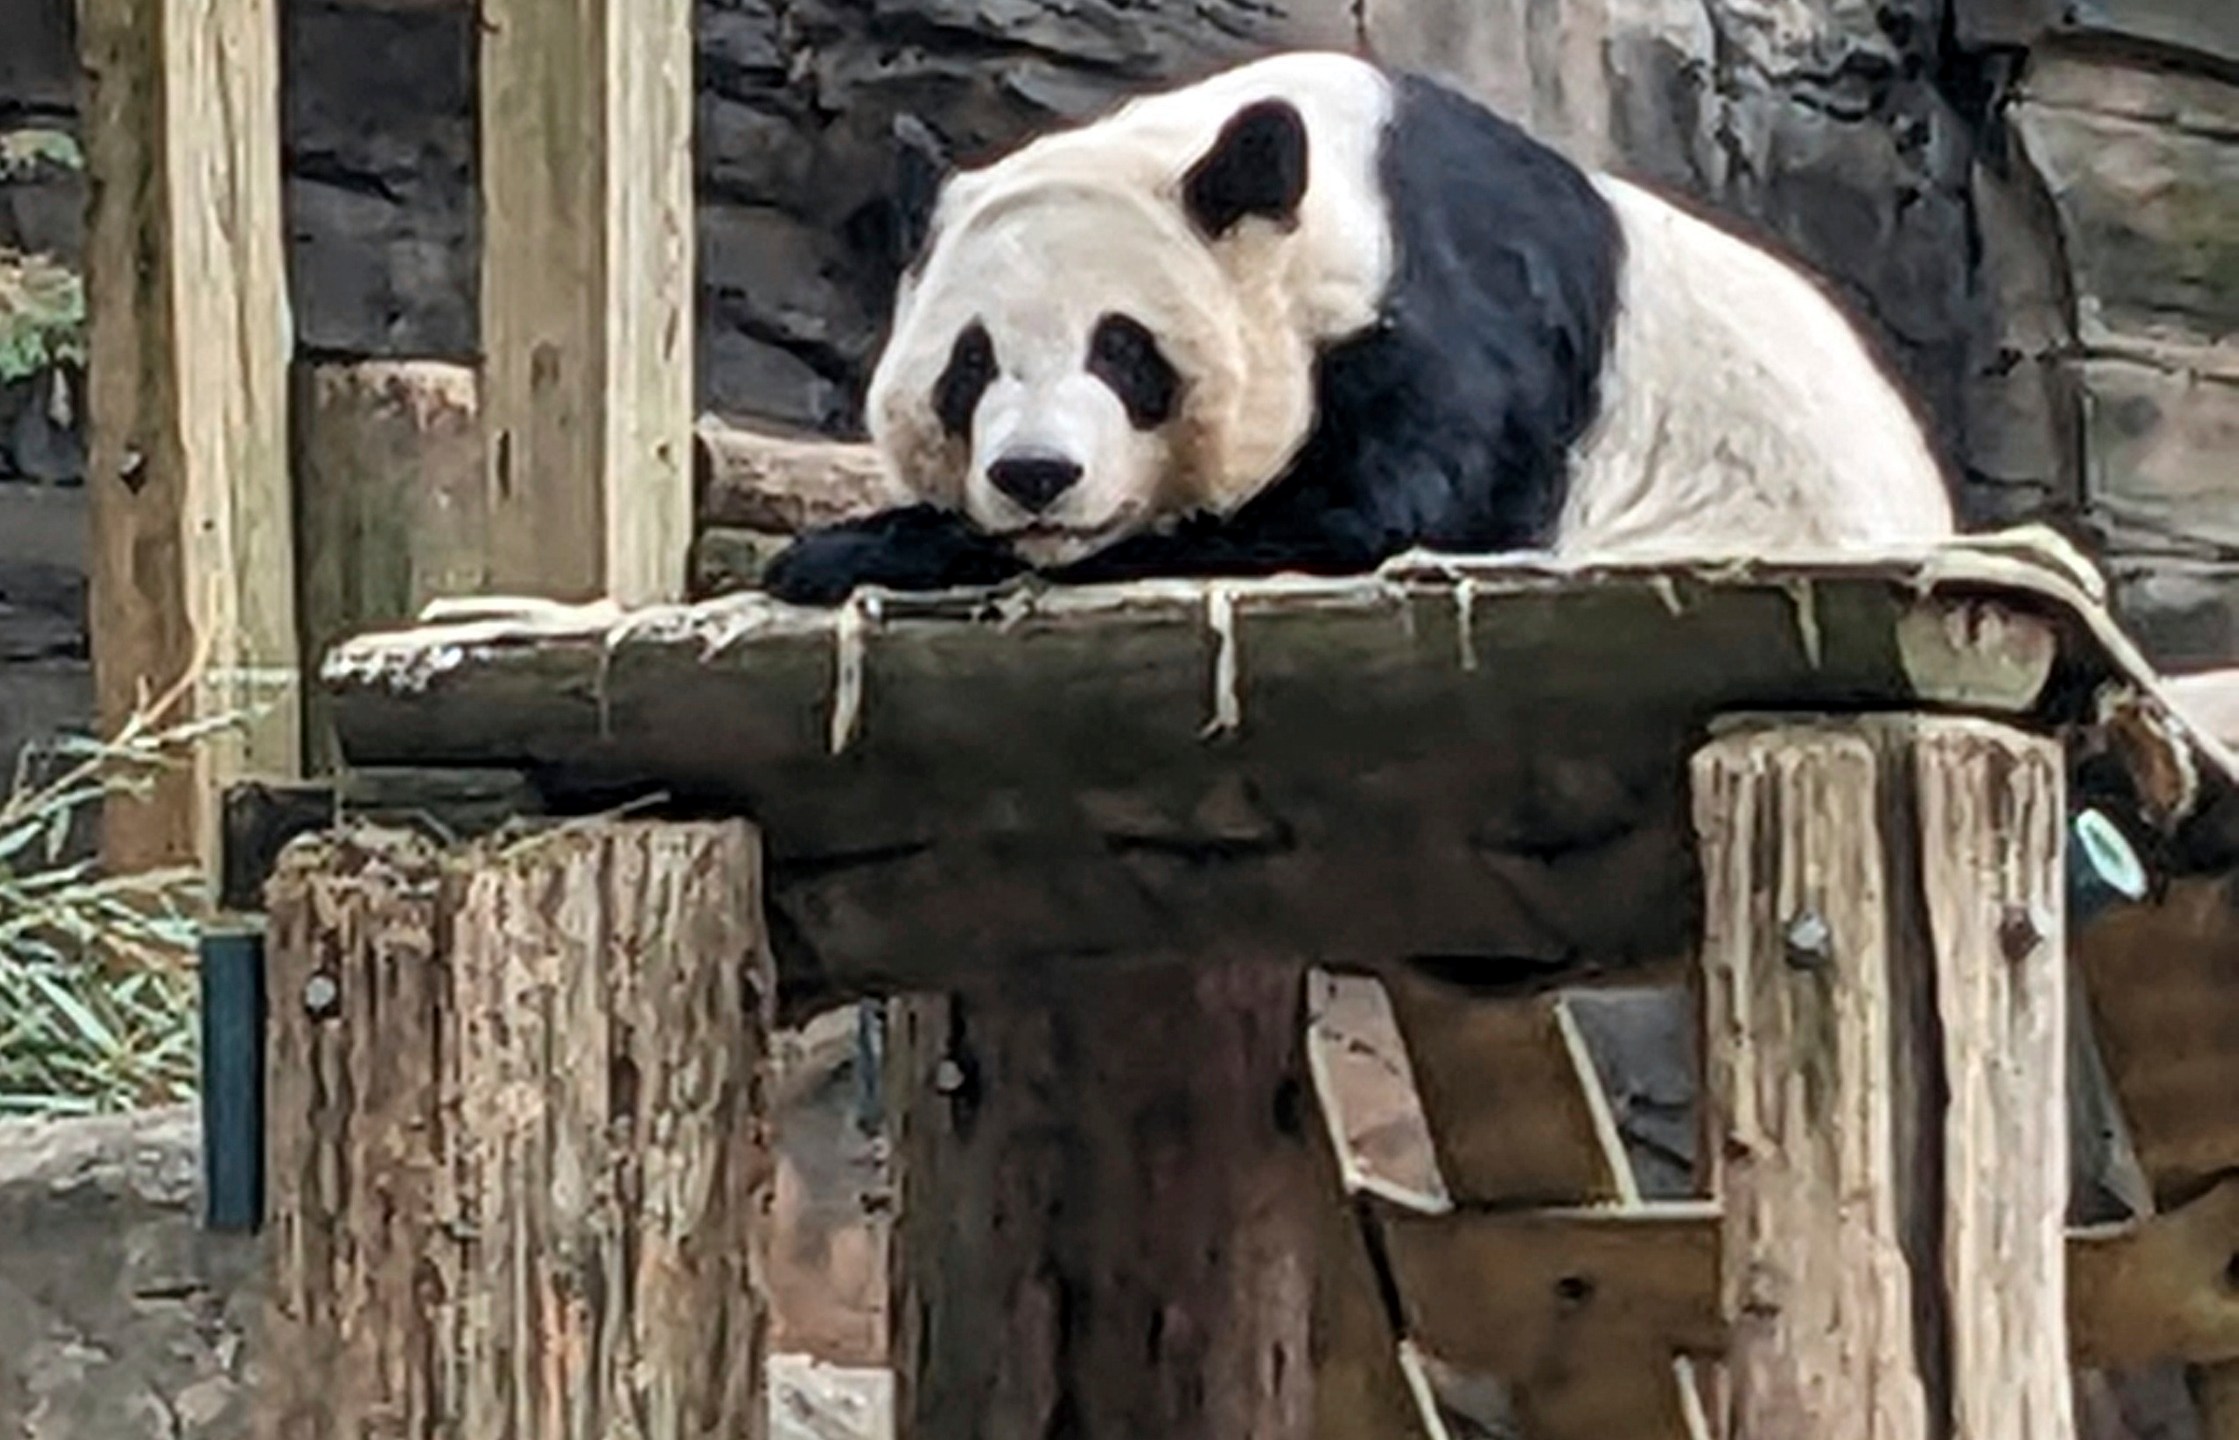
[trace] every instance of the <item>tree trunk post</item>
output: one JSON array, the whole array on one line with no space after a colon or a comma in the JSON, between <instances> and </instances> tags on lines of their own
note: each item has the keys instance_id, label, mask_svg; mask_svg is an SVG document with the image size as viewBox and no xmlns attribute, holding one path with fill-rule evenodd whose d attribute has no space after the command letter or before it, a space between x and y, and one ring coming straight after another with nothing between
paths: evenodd
<instances>
[{"instance_id":1,"label":"tree trunk post","mask_svg":"<svg viewBox=\"0 0 2239 1440\"><path fill-rule=\"evenodd\" d=\"M764 1433L762 1235L769 1186L768 1065L774 974L760 928L759 842L746 825L596 822L447 854L398 832L353 830L293 847L271 885L273 1016L269 1092L274 1264L257 1432L263 1440L336 1440L374 1434L591 1440L621 1433L753 1440Z\"/></svg>"},{"instance_id":2,"label":"tree trunk post","mask_svg":"<svg viewBox=\"0 0 2239 1440\"><path fill-rule=\"evenodd\" d=\"M1693 766L1695 817L1706 883L1702 966L1707 1158L1724 1225L1725 1433L1736 1440L1800 1436L1897 1440L1944 1433L1973 1440L2067 1440L2071 1436L2063 1236L2067 1175L2062 857L2066 773L2058 744L1985 719L1897 716L1736 721L1699 752Z\"/></svg>"},{"instance_id":3,"label":"tree trunk post","mask_svg":"<svg viewBox=\"0 0 2239 1440\"><path fill-rule=\"evenodd\" d=\"M900 1440L1029 1440L1058 1433L1086 1440L1412 1436L1413 1411L1344 1195L1304 1061L1303 966L1282 960L1160 966L991 993L914 998L897 1004L889 1052L898 1191L892 1315Z\"/></svg>"}]
</instances>

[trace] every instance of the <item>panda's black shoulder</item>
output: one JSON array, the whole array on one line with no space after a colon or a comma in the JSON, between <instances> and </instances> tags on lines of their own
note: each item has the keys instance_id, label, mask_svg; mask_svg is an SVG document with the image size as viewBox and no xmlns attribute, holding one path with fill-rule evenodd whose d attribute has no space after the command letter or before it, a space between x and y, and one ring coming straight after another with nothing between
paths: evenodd
<instances>
[{"instance_id":1,"label":"panda's black shoulder","mask_svg":"<svg viewBox=\"0 0 2239 1440\"><path fill-rule=\"evenodd\" d=\"M1343 504L1368 511L1377 527L1408 543L1487 548L1544 544L1560 511L1569 450L1595 418L1602 372L1616 318L1625 244L1617 216L1590 176L1550 146L1458 92L1418 74L1386 70L1394 101L1379 144L1379 197L1394 244L1394 265L1375 328L1326 351L1319 361L1317 426L1296 466L1287 504Z\"/></svg>"}]
</instances>

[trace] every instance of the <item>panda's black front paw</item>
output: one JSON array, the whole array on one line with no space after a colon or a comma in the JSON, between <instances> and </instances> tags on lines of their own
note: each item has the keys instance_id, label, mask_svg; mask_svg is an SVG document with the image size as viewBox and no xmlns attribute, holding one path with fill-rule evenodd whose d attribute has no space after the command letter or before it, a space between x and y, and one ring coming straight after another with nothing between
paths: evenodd
<instances>
[{"instance_id":1,"label":"panda's black front paw","mask_svg":"<svg viewBox=\"0 0 2239 1440\"><path fill-rule=\"evenodd\" d=\"M1023 567L1016 557L955 514L928 506L912 506L802 535L768 564L762 577L765 592L790 604L835 606L860 586L876 586L899 591L918 591L997 584L1019 573Z\"/></svg>"}]
</instances>

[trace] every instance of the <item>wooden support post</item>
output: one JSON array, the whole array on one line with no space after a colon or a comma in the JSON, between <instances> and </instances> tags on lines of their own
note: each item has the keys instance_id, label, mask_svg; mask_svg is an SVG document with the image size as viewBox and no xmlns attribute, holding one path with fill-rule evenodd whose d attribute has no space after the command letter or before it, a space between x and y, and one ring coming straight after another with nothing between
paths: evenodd
<instances>
[{"instance_id":1,"label":"wooden support post","mask_svg":"<svg viewBox=\"0 0 2239 1440\"><path fill-rule=\"evenodd\" d=\"M1974 1440L2063 1440L2072 1434L2062 1245L2067 1173L2061 867L2065 770L2056 744L2001 725L1967 718L1880 717L1737 723L1699 753L1694 764L1695 815L1706 882L1703 970L1707 1146L1723 1227L1727 1434L1735 1440L1803 1435L1889 1440L1945 1433Z\"/></svg>"},{"instance_id":2,"label":"wooden support post","mask_svg":"<svg viewBox=\"0 0 2239 1440\"><path fill-rule=\"evenodd\" d=\"M1158 966L971 995L898 1002L889 1046L899 1199L893 1277L898 1435L904 1440L997 1440L1063 1434L1082 1440L1408 1436L1413 1410L1398 1375L1396 1336L1359 1334L1377 1301L1346 1288L1372 1283L1345 1247L1358 1244L1303 1059L1302 967L1280 960Z\"/></svg>"},{"instance_id":3,"label":"wooden support post","mask_svg":"<svg viewBox=\"0 0 2239 1440\"><path fill-rule=\"evenodd\" d=\"M682 597L690 548L693 426L692 7L688 0L486 0L481 9L481 139L484 251L482 310L485 451L489 472L493 586L502 591L576 601L607 596L628 604Z\"/></svg>"},{"instance_id":4,"label":"wooden support post","mask_svg":"<svg viewBox=\"0 0 2239 1440\"><path fill-rule=\"evenodd\" d=\"M760 1435L765 1316L759 1251L768 1184L767 1068L774 976L760 932L759 846L746 826L600 822L446 855L397 832L355 831L294 846L271 885L272 1045L269 1072L273 1263L257 1432L263 1440L319 1440L366 1435Z\"/></svg>"},{"instance_id":5,"label":"wooden support post","mask_svg":"<svg viewBox=\"0 0 2239 1440\"><path fill-rule=\"evenodd\" d=\"M488 586L490 537L481 453L476 374L467 366L431 361L374 361L349 364L299 364L294 371L293 437L302 628L306 661L314 667L329 647L359 632L412 620L431 599L482 593ZM306 705L306 759L319 770L333 762L324 692L313 688Z\"/></svg>"},{"instance_id":6,"label":"wooden support post","mask_svg":"<svg viewBox=\"0 0 2239 1440\"><path fill-rule=\"evenodd\" d=\"M277 0L143 0L83 6L83 51L89 79L86 144L93 199L87 250L90 333L90 479L94 534L90 628L102 730L113 735L149 695L165 692L202 662L178 719L234 717L242 722L198 746L194 763L160 779L149 797L114 800L106 817L104 856L119 869L215 860L222 790L236 777L290 778L299 768L299 697L286 424L287 321L281 201Z\"/></svg>"}]
</instances>

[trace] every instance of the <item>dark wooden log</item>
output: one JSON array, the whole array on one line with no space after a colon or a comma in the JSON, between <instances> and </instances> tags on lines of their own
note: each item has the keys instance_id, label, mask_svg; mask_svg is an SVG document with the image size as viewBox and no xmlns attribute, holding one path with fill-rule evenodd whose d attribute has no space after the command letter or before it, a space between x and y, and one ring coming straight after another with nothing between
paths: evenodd
<instances>
[{"instance_id":1,"label":"dark wooden log","mask_svg":"<svg viewBox=\"0 0 2239 1440\"><path fill-rule=\"evenodd\" d=\"M892 1046L899 1201L893 1291L899 1434L909 1440L1008 1440L1012 1437L1304 1437L1409 1434L1414 1422L1392 1335L1377 1305L1303 1063L1302 967L1288 962L1230 961L1196 967L1152 967L1047 985L900 1002Z\"/></svg>"},{"instance_id":2,"label":"dark wooden log","mask_svg":"<svg viewBox=\"0 0 2239 1440\"><path fill-rule=\"evenodd\" d=\"M272 1045L268 1079L274 1270L262 1354L258 1433L270 1440L396 1434L447 1436L759 1435L765 1311L759 1268L768 1183L767 1048L774 981L759 929L758 845L748 826L591 822L448 853L406 832L355 829L293 846L271 884Z\"/></svg>"},{"instance_id":3,"label":"dark wooden log","mask_svg":"<svg viewBox=\"0 0 2239 1440\"><path fill-rule=\"evenodd\" d=\"M887 476L875 451L867 445L812 437L783 435L703 416L693 430L697 520L701 526L792 533L861 516L899 503L902 497Z\"/></svg>"},{"instance_id":4,"label":"dark wooden log","mask_svg":"<svg viewBox=\"0 0 2239 1440\"><path fill-rule=\"evenodd\" d=\"M1421 956L1476 984L1536 987L1602 968L1676 963L1689 952L1696 877L1685 829L1684 755L1717 713L1766 702L1845 711L1957 704L2088 726L2090 677L2149 673L2086 593L2009 556L1959 554L1837 566L1483 567L1358 580L1153 585L886 601L836 613L797 610L751 594L674 609L491 613L400 636L364 637L331 656L324 675L353 764L519 766L563 808L645 791L754 815L769 836L785 968L841 990L927 988L1115 956L1277 949L1352 968ZM2220 752L2201 750L2203 773L2228 788ZM2045 687L2052 659L2073 684Z\"/></svg>"}]
</instances>

